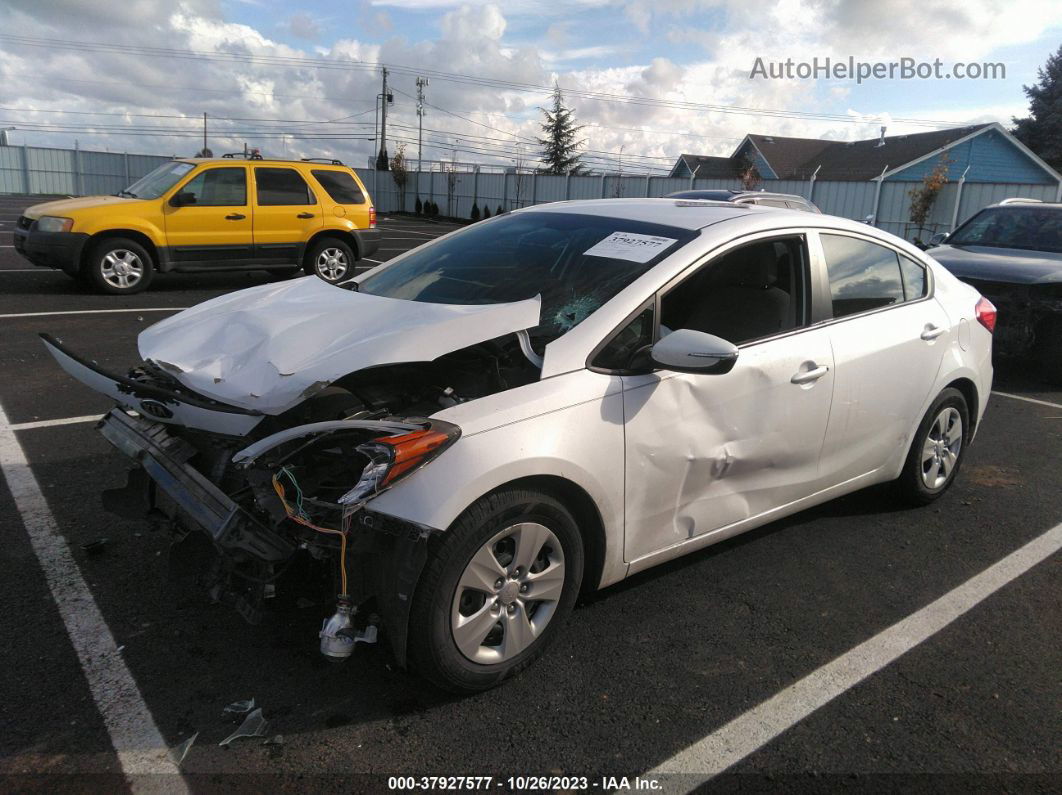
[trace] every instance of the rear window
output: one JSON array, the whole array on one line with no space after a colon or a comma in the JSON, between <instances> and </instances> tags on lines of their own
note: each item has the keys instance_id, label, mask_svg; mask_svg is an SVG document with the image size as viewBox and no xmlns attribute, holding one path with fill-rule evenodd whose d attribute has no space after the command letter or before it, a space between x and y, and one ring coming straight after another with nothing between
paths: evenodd
<instances>
[{"instance_id":1,"label":"rear window","mask_svg":"<svg viewBox=\"0 0 1062 795\"><path fill-rule=\"evenodd\" d=\"M313 176L324 189L333 201L339 204L361 204L365 203L365 197L357 183L349 172L334 170L312 170Z\"/></svg>"},{"instance_id":2,"label":"rear window","mask_svg":"<svg viewBox=\"0 0 1062 795\"><path fill-rule=\"evenodd\" d=\"M293 168L278 168L260 167L255 169L256 190L258 204L262 206L286 206L315 204L316 200L302 176Z\"/></svg>"}]
</instances>

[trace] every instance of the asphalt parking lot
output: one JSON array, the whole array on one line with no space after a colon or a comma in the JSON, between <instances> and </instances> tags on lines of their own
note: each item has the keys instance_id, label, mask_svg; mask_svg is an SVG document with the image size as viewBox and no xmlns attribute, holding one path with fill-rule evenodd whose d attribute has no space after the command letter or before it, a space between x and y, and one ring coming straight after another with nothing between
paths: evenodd
<instances>
[{"instance_id":1,"label":"asphalt parking lot","mask_svg":"<svg viewBox=\"0 0 1062 795\"><path fill-rule=\"evenodd\" d=\"M118 372L136 360L136 334L168 313L225 292L270 281L264 272L160 276L148 293L120 298L82 293L64 274L35 268L14 254L10 231L27 198L0 196L0 420L6 480L0 480L3 676L0 680L0 773L15 790L64 785L87 790L125 788L122 770L134 769L137 748L114 748L112 736L151 738L132 727L142 704L166 747L198 734L170 788L388 790L388 776L491 776L507 790L509 776L586 775L590 789L608 789L609 778L644 774L767 702L819 669L955 589L1062 522L1062 390L1033 381L1021 363L997 365L995 393L955 488L933 506L914 510L894 504L887 489L869 489L675 561L582 600L550 655L496 691L459 700L394 667L386 644L363 646L343 665L328 664L317 652L317 631L331 604L297 605L280 598L268 624L251 628L229 608L213 606L173 568L167 536L103 512L98 492L124 484L124 467L86 418L109 410L108 402L61 374L36 337L43 330ZM1060 559L1057 554L1019 574L921 643L811 712L778 702L796 715L708 785L719 790L901 790L1057 791L1062 772L1059 713L1062 697ZM374 260L384 261L453 228L413 218L381 219L384 241ZM265 713L274 745L250 738L218 747L234 727L220 716L226 703L254 697ZM102 654L83 636L108 628L116 646ZM132 675L133 693L107 678L117 670ZM82 547L104 537L109 541L97 555ZM29 480L38 484L44 503L33 504Z\"/></svg>"}]
</instances>

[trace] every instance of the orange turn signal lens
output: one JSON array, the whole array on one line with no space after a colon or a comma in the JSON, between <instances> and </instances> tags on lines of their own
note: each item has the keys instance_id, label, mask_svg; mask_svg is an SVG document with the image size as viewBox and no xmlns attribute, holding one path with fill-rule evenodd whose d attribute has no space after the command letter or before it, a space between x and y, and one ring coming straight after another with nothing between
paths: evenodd
<instances>
[{"instance_id":1,"label":"orange turn signal lens","mask_svg":"<svg viewBox=\"0 0 1062 795\"><path fill-rule=\"evenodd\" d=\"M394 451L393 463L387 472L380 485L385 486L408 471L420 465L434 453L454 439L456 435L441 430L428 429L415 431L399 436L381 437L372 441L390 446Z\"/></svg>"}]
</instances>

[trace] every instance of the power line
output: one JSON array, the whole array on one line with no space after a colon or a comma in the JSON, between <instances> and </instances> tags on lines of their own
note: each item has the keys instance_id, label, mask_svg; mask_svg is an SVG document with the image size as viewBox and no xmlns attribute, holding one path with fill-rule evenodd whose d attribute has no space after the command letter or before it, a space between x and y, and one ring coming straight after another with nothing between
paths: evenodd
<instances>
[{"instance_id":1,"label":"power line","mask_svg":"<svg viewBox=\"0 0 1062 795\"><path fill-rule=\"evenodd\" d=\"M126 45L117 46L101 43L0 34L0 41L27 46L67 49L77 51L149 56L285 67L300 67L327 70L356 71L375 70L384 66L395 73L411 76L424 75L446 81L540 94L552 92L552 87L399 65L348 60L344 61L298 57ZM872 120L855 118L849 115L702 103L566 88L568 95L596 101L743 115L855 123L865 123ZM962 125L949 121L894 117L894 122L933 127L953 127Z\"/></svg>"}]
</instances>

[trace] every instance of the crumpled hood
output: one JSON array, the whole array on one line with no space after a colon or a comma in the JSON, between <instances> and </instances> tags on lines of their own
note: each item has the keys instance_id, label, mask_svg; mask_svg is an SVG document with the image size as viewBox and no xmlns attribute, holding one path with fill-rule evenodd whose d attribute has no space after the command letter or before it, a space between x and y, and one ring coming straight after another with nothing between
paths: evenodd
<instances>
[{"instance_id":1,"label":"crumpled hood","mask_svg":"<svg viewBox=\"0 0 1062 795\"><path fill-rule=\"evenodd\" d=\"M103 195L76 198L60 199L31 206L24 211L22 215L35 220L46 215L63 217L68 213L83 209L92 208L112 204L135 202L141 200L124 197L108 196Z\"/></svg>"},{"instance_id":2,"label":"crumpled hood","mask_svg":"<svg viewBox=\"0 0 1062 795\"><path fill-rule=\"evenodd\" d=\"M331 286L314 276L237 291L205 302L155 324L140 334L137 342L142 358L150 359L197 393L236 406L278 415L343 375L378 365L434 360L442 355L481 342L539 325L540 297L513 303L481 305L430 304L363 294Z\"/></svg>"},{"instance_id":3,"label":"crumpled hood","mask_svg":"<svg viewBox=\"0 0 1062 795\"><path fill-rule=\"evenodd\" d=\"M959 246L943 245L930 249L926 252L957 277L1021 284L1062 281L1062 254L1018 249L977 246Z\"/></svg>"}]
</instances>

